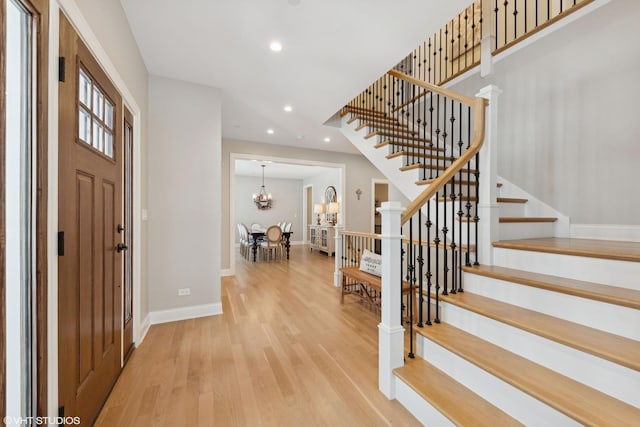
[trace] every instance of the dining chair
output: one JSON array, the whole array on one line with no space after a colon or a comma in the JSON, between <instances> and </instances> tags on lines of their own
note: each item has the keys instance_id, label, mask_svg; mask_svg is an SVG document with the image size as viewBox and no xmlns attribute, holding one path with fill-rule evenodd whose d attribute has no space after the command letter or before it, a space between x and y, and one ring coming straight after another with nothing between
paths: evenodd
<instances>
[{"instance_id":1,"label":"dining chair","mask_svg":"<svg viewBox=\"0 0 640 427\"><path fill-rule=\"evenodd\" d=\"M260 246L263 259L272 259L272 254L274 259L281 257L282 251L281 241L282 237L282 229L276 225L272 225L267 228L265 235L266 241L262 242Z\"/></svg>"},{"instance_id":2,"label":"dining chair","mask_svg":"<svg viewBox=\"0 0 640 427\"><path fill-rule=\"evenodd\" d=\"M253 238L249 231L248 227L243 223L241 223L240 226L242 230L242 237L241 241L242 253L245 258L249 258L251 254L251 249L253 245Z\"/></svg>"}]
</instances>

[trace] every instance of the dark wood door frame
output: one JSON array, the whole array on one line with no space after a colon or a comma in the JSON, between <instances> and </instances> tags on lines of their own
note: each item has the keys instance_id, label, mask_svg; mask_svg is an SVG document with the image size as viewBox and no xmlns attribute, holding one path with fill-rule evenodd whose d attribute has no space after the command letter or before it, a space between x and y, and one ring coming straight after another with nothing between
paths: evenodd
<instances>
[{"instance_id":1,"label":"dark wood door frame","mask_svg":"<svg viewBox=\"0 0 640 427\"><path fill-rule=\"evenodd\" d=\"M36 66L35 71L35 96L36 138L32 142L36 157L34 189L36 193L34 211L36 227L34 241L36 252L35 267L36 271L35 284L35 299L36 303L35 314L36 334L33 338L36 346L35 362L36 372L36 411L38 416L48 416L47 383L47 363L48 357L47 344L47 220L48 126L48 60L49 2L45 0L18 0L31 15L34 33ZM0 172L0 337L4 340L6 336L5 313L5 232L4 228L5 220L5 119L6 111L5 96L0 96ZM6 356L4 342L0 347L0 416L6 416ZM0 47L0 93L5 94L5 80L6 76L5 51L6 46L3 42ZM0 0L0 40L6 40L6 0Z\"/></svg>"}]
</instances>

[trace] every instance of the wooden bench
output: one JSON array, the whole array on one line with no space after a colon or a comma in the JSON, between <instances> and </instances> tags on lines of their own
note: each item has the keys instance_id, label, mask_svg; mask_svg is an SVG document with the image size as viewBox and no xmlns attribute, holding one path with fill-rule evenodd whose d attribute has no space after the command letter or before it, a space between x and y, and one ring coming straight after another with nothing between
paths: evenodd
<instances>
[{"instance_id":1,"label":"wooden bench","mask_svg":"<svg viewBox=\"0 0 640 427\"><path fill-rule=\"evenodd\" d=\"M362 271L357 267L348 267L340 269L342 277L341 303L344 303L344 295L354 295L358 297L361 302L367 303L373 306L380 306L381 302L381 277ZM409 282L403 281L403 294L408 294L410 290Z\"/></svg>"}]
</instances>

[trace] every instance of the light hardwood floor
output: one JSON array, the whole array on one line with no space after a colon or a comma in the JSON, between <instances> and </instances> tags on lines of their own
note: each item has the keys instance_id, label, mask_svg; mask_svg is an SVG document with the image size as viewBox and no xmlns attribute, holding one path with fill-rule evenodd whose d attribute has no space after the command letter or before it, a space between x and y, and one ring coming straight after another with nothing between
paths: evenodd
<instances>
[{"instance_id":1,"label":"light hardwood floor","mask_svg":"<svg viewBox=\"0 0 640 427\"><path fill-rule=\"evenodd\" d=\"M307 246L294 246L290 261L253 264L238 256L235 276L222 278L223 315L152 326L141 346L135 350L96 422L96 426L382 426L388 425L411 426L420 424L398 402L387 400L377 389L377 341L379 314L348 297L340 305L340 289L333 287L333 258L309 250Z\"/></svg>"}]
</instances>

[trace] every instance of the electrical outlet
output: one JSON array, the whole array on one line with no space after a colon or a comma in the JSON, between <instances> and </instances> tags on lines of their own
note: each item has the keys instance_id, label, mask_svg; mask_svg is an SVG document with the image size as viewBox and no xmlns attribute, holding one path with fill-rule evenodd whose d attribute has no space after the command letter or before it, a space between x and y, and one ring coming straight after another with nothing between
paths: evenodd
<instances>
[{"instance_id":1,"label":"electrical outlet","mask_svg":"<svg viewBox=\"0 0 640 427\"><path fill-rule=\"evenodd\" d=\"M185 288L181 289L178 289L178 296L186 296L190 295L190 288Z\"/></svg>"}]
</instances>

